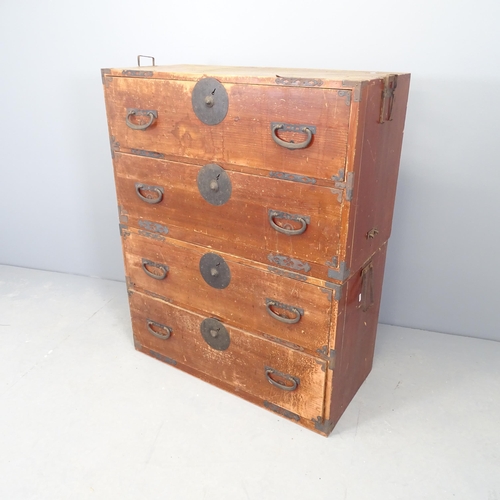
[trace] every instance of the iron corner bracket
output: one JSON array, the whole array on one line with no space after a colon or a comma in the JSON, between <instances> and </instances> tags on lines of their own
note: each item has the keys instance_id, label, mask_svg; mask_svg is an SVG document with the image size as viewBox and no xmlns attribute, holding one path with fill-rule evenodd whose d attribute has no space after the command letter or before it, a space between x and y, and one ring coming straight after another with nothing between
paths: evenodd
<instances>
[{"instance_id":1,"label":"iron corner bracket","mask_svg":"<svg viewBox=\"0 0 500 500\"><path fill-rule=\"evenodd\" d=\"M105 84L105 79L106 75L110 75L111 73L111 69L107 68L103 68L102 70L101 68L101 75L102 83Z\"/></svg>"},{"instance_id":2,"label":"iron corner bracket","mask_svg":"<svg viewBox=\"0 0 500 500\"><path fill-rule=\"evenodd\" d=\"M342 87L348 87L352 88L352 93L353 97L352 98L353 102L360 102L362 95L361 97L362 91L361 93L362 82L346 80L342 81Z\"/></svg>"},{"instance_id":3,"label":"iron corner bracket","mask_svg":"<svg viewBox=\"0 0 500 500\"><path fill-rule=\"evenodd\" d=\"M339 302L342 297L342 289L343 285L329 282L325 282L326 287L327 287L333 290L334 294L334 299Z\"/></svg>"},{"instance_id":4,"label":"iron corner bracket","mask_svg":"<svg viewBox=\"0 0 500 500\"><path fill-rule=\"evenodd\" d=\"M314 419L311 420L314 424L315 429L326 435L330 434L333 428L333 423L328 420L324 420L321 416L319 416Z\"/></svg>"},{"instance_id":5,"label":"iron corner bracket","mask_svg":"<svg viewBox=\"0 0 500 500\"><path fill-rule=\"evenodd\" d=\"M334 269L329 269L328 272L328 276L329 278L337 280L342 281L346 280L349 275L349 270L345 261L341 261L343 262L340 262L338 270Z\"/></svg>"}]
</instances>

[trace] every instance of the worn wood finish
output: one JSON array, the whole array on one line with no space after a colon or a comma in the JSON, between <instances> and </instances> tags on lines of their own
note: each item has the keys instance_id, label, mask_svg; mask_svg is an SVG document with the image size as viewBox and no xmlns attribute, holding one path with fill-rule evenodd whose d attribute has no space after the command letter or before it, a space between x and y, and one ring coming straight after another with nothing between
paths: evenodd
<instances>
[{"instance_id":1,"label":"worn wood finish","mask_svg":"<svg viewBox=\"0 0 500 500\"><path fill-rule=\"evenodd\" d=\"M362 85L368 81L382 79L393 72L360 71L304 68L255 67L201 65L179 64L181 65L166 65L122 68L102 69L103 83L106 84L106 78L115 77L130 77L173 80L196 81L204 77L214 77L224 83L242 83L260 85L294 86L303 87L311 86L315 88L340 88L355 89L357 85Z\"/></svg>"},{"instance_id":2,"label":"worn wood finish","mask_svg":"<svg viewBox=\"0 0 500 500\"><path fill-rule=\"evenodd\" d=\"M311 89L305 94L302 89L276 86L264 88L253 85L225 85L229 98L229 108L226 118L218 125L206 125L199 120L192 109L191 97L194 86L192 81L157 80L134 78L115 78L105 87L107 108L110 126L110 134L119 145L121 151L139 150L206 160L208 162L222 162L260 168L271 171L282 171L317 178L329 178L339 175L339 171L345 168L346 147L350 109L348 96L329 89ZM317 130L310 145L304 149L290 150L276 144L271 135L271 122L316 126ZM159 116L154 124L146 130L133 130L126 125L127 109L156 110ZM283 140L299 142L305 141L305 133L278 133ZM137 125L148 120L148 116L136 117Z\"/></svg>"},{"instance_id":3,"label":"worn wood finish","mask_svg":"<svg viewBox=\"0 0 500 500\"><path fill-rule=\"evenodd\" d=\"M242 390L237 386L227 381L212 376L195 369L191 366L178 361L174 367L197 378L258 406L280 416L306 428L327 437L327 432L317 428L317 419L308 419L301 416L277 405L271 406L269 402ZM134 343L136 350L153 357L162 361L161 356L152 354L150 349L141 345L134 337Z\"/></svg>"},{"instance_id":4,"label":"worn wood finish","mask_svg":"<svg viewBox=\"0 0 500 500\"><path fill-rule=\"evenodd\" d=\"M325 419L320 426L327 434L331 431L370 372L372 367L375 342L382 291L383 278L386 258L387 244L384 244L367 263L345 283L343 298L339 306L343 313L339 315L335 325L336 335L332 336L330 347L334 357L332 365L336 369L328 371L325 407ZM367 284L362 286L365 279Z\"/></svg>"},{"instance_id":5,"label":"worn wood finish","mask_svg":"<svg viewBox=\"0 0 500 500\"><path fill-rule=\"evenodd\" d=\"M371 369L381 294L387 242L390 233L410 76L405 74L264 68L183 66L106 69L102 71L119 208L120 223L136 348L318 433L329 434ZM227 117L218 125L205 125L196 117L191 104L191 91L200 79L211 76L223 84L230 97ZM220 206L210 205L199 193L196 175L206 163L216 163L225 170L232 184L231 196ZM318 128L309 147L290 151L272 141L271 121L314 126ZM209 286L200 273L200 258L207 253L218 253L229 267L231 278L222 289ZM269 210L311 217L304 234L291 236L272 229L268 217ZM230 342L224 351L212 348L199 332L203 318L217 318L229 330ZM125 124L128 108L157 111L159 116L147 130L134 130ZM293 384L287 374L300 378L299 386L291 392L275 387L265 378L265 365L278 371L277 382ZM289 321L301 310L300 322L290 324L279 321L266 310L266 299L275 301L269 310ZM303 142L304 133L278 133L283 139ZM277 226L297 229L299 222L276 218ZM137 125L151 119L144 115L128 117ZM146 203L162 192L160 203ZM136 188L137 182L154 188Z\"/></svg>"},{"instance_id":6,"label":"worn wood finish","mask_svg":"<svg viewBox=\"0 0 500 500\"><path fill-rule=\"evenodd\" d=\"M269 254L281 254L309 263L319 264L307 274L313 275L315 270L319 279L327 279L326 262L339 253L342 192L306 184L226 171L232 186L232 192L229 200L221 206L210 205L201 195L197 185L197 176L203 164L193 165L162 160L143 158L117 153L114 159L118 204L129 226L138 227L141 219L153 221L166 225L169 230L168 237L210 247L223 252L238 255L270 266ZM302 234L291 236L281 233L272 227L269 220L269 209L293 215L301 215L308 218L307 230ZM164 191L159 203L151 204L139 197L136 188L137 183L158 187ZM274 216L275 225L296 230L301 228L300 222ZM144 196L159 198L157 193L138 190Z\"/></svg>"},{"instance_id":7,"label":"worn wood finish","mask_svg":"<svg viewBox=\"0 0 500 500\"><path fill-rule=\"evenodd\" d=\"M223 351L213 349L205 341L200 332L200 325L205 317L142 294L134 292L130 296L131 313L134 335L140 345L154 352L149 354L158 358L165 356L170 359L164 361L175 366L179 362L232 385L243 391L309 419L322 415L325 377L325 363L321 360L258 337L237 328L227 326L230 338L229 347ZM287 391L274 386L266 379L266 367L294 376L300 381L294 391ZM148 330L148 320L169 326L172 330L170 338L163 340L152 335ZM289 386L289 381L274 374L276 382Z\"/></svg>"},{"instance_id":8,"label":"worn wood finish","mask_svg":"<svg viewBox=\"0 0 500 500\"><path fill-rule=\"evenodd\" d=\"M350 211L349 233L346 248L351 248L352 252L346 252L345 258L351 270L357 270L365 262L366 258L376 252L379 247L389 239L391 232L398 174L402 145L405 119L410 80L410 75L399 75L392 113L392 120L381 124L379 120L383 87L382 82L372 81L366 88L360 112L363 117L360 123L361 132L352 148L355 153L353 160L352 168L356 173L355 195L351 204ZM377 230L372 237L368 237L369 231Z\"/></svg>"},{"instance_id":9,"label":"worn wood finish","mask_svg":"<svg viewBox=\"0 0 500 500\"><path fill-rule=\"evenodd\" d=\"M336 306L332 293L328 290L244 265L230 258L225 258L231 273L231 279L227 288L217 289L207 284L200 273L199 266L201 257L210 250L192 246L178 246L171 240L160 241L141 235L135 230L130 228L123 232L123 242L126 272L130 283L138 290L145 290L158 295L173 303L219 319L231 325L245 325L245 330L266 336L270 336L293 345L297 349L304 349L314 353L328 343L332 303ZM266 307L266 298L304 310L303 315L297 324L285 324L270 316ZM147 275L143 268L143 259L168 266L168 273L164 279L158 280ZM277 315L292 317L296 316L282 309L272 308ZM160 272L152 266L145 267L153 273Z\"/></svg>"}]
</instances>

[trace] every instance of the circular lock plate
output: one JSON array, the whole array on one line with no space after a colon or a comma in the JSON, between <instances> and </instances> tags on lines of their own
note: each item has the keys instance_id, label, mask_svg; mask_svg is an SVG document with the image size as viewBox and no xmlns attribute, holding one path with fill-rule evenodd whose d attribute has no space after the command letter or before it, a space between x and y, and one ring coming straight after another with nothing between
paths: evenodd
<instances>
[{"instance_id":1,"label":"circular lock plate","mask_svg":"<svg viewBox=\"0 0 500 500\"><path fill-rule=\"evenodd\" d=\"M206 283L215 288L220 289L226 288L229 284L231 279L231 275L229 267L223 258L217 254L213 253L207 253L202 256L199 266L201 274Z\"/></svg>"},{"instance_id":2,"label":"circular lock plate","mask_svg":"<svg viewBox=\"0 0 500 500\"><path fill-rule=\"evenodd\" d=\"M204 340L214 349L221 351L228 349L230 342L230 338L229 333L223 324L219 321L213 318L205 318L200 325L200 330Z\"/></svg>"},{"instance_id":3,"label":"circular lock plate","mask_svg":"<svg viewBox=\"0 0 500 500\"><path fill-rule=\"evenodd\" d=\"M203 167L200 170L197 177L197 183L199 191L203 198L212 205L219 206L225 204L230 199L232 191L232 185L229 177L225 170L216 164L208 164Z\"/></svg>"},{"instance_id":4,"label":"circular lock plate","mask_svg":"<svg viewBox=\"0 0 500 500\"><path fill-rule=\"evenodd\" d=\"M196 83L192 93L192 103L193 109L197 117L204 123L208 125L216 125L223 121L227 114L228 110L228 95L226 90L222 84L217 80L213 78L203 78Z\"/></svg>"}]
</instances>

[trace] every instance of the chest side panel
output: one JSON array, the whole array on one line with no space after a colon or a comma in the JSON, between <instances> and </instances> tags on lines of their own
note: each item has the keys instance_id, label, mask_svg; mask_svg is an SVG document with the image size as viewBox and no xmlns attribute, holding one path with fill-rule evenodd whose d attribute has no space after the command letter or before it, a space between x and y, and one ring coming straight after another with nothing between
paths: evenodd
<instances>
[{"instance_id":1,"label":"chest side panel","mask_svg":"<svg viewBox=\"0 0 500 500\"><path fill-rule=\"evenodd\" d=\"M366 92L364 120L361 124L362 132L357 148L357 178L351 210L351 242L352 254L349 265L351 269L359 269L368 257L390 238L401 152L410 79L409 75L400 75L391 108L391 120L381 122L380 116L385 104L382 98L384 91L384 81L374 82L368 87Z\"/></svg>"}]
</instances>

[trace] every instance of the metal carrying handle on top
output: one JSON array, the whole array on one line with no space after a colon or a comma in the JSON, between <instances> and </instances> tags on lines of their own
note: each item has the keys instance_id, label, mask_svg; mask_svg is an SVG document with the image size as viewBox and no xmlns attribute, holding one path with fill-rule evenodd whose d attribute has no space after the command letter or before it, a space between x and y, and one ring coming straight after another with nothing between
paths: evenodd
<instances>
[{"instance_id":1,"label":"metal carrying handle on top","mask_svg":"<svg viewBox=\"0 0 500 500\"><path fill-rule=\"evenodd\" d=\"M155 66L155 58L152 56L142 55L138 55L137 58L137 63L140 68L141 64L140 59L143 58L148 58L152 60L152 62L151 66Z\"/></svg>"}]
</instances>

